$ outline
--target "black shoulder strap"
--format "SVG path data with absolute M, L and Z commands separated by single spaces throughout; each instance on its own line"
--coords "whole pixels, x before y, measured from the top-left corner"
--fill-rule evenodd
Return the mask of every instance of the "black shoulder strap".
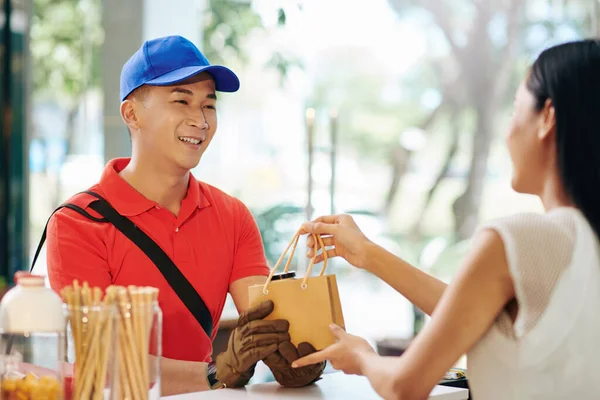
M 89 204 L 89 207 L 104 217 L 98 218 L 92 216 L 84 210 L 71 204 L 64 204 L 56 210 L 67 207 L 97 222 L 110 222 L 123 234 L 142 250 L 150 260 L 154 263 L 171 287 L 201 326 L 210 339 L 214 327 L 212 317 L 205 303 L 193 286 L 159 245 L 140 229 L 128 218 L 120 214 L 102 197 L 93 191 L 84 192 L 98 199 Z M 32 264 L 32 269 L 46 237 L 46 229 L 45 229 Z
M 32 273 L 36 262 L 42 249 L 46 239 L 47 235 L 47 230 L 49 222 L 53 215 L 58 211 L 63 208 L 68 208 L 88 218 L 97 222 L 108 222 L 107 218 L 98 218 L 93 216 L 79 206 L 70 203 L 66 203 L 61 205 L 53 211 L 47 222 L 45 226 L 39 243 L 30 267 L 30 273 Z

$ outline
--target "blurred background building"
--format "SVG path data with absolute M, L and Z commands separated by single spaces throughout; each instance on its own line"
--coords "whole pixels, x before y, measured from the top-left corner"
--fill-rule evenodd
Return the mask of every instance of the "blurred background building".
M 449 281 L 468 245 L 468 240 L 480 221 L 522 211 L 542 211 L 537 199 L 515 194 L 510 188 L 511 164 L 503 143 L 514 92 L 535 56 L 548 45 L 599 34 L 600 2 L 596 0 L 86 0 L 2 0 L 0 16 L 0 277 L 9 285 L 16 270 L 27 269 L 48 218 L 58 204 L 98 180 L 106 160 L 129 155 L 130 141 L 119 115 L 119 73 L 124 62 L 146 39 L 178 33 L 197 43 L 212 63 L 224 63 L 239 74 L 242 84 L 239 93 L 219 95 L 219 132 L 194 175 L 242 199 L 252 210 L 262 232 L 267 256 L 274 262 L 301 223 L 308 218 L 328 213 L 351 213 L 367 235 L 396 254 L 443 279 Z M 338 275 L 348 330 L 376 341 L 386 338 L 410 338 L 426 320 L 405 299 L 379 280 L 338 260 L 330 269 Z M 300 275 L 306 263 L 301 255 L 295 262 Z M 223 318 L 236 315 L 230 303 Z

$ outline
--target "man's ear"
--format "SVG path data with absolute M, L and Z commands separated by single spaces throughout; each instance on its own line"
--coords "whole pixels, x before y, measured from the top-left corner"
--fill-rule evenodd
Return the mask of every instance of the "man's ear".
M 539 129 L 538 134 L 539 139 L 544 140 L 550 137 L 555 134 L 556 123 L 555 108 L 552 103 L 551 99 L 547 99 L 545 103 L 543 108 L 540 113 L 540 125 Z
M 139 124 L 136 107 L 137 105 L 134 100 L 126 99 L 121 103 L 120 110 L 121 116 L 126 125 L 130 128 L 130 132 L 139 129 Z

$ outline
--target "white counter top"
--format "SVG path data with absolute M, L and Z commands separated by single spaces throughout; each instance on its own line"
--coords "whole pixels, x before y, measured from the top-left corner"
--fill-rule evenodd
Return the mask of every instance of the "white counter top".
M 371 387 L 367 379 L 363 377 L 348 375 L 337 373 L 323 375 L 323 379 L 311 386 L 299 389 L 284 388 L 275 382 L 251 385 L 241 389 L 225 389 L 164 397 L 165 400 L 189 400 L 200 399 L 227 400 L 250 399 L 284 399 L 297 400 L 301 399 L 358 400 L 372 400 L 381 399 Z M 436 386 L 430 396 L 429 400 L 468 400 L 468 390 L 443 386 Z

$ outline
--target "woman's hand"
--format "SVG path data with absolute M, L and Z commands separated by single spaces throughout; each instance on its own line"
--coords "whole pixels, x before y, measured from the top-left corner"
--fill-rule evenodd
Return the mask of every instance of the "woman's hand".
M 330 328 L 333 334 L 339 341 L 325 349 L 296 360 L 292 365 L 293 369 L 322 362 L 328 360 L 335 369 L 340 370 L 347 374 L 363 375 L 363 365 L 366 359 L 371 356 L 377 356 L 375 350 L 362 338 L 347 333 L 339 326 L 332 324 Z
M 371 242 L 362 232 L 356 224 L 352 217 L 348 215 L 332 215 L 330 216 L 323 216 L 302 225 L 301 234 L 316 234 L 321 235 L 325 246 L 330 248 L 327 252 L 327 257 L 332 258 L 338 256 L 343 258 L 351 264 L 359 268 L 365 268 L 367 257 L 367 250 Z M 312 235 L 307 239 L 308 253 L 308 257 L 313 257 L 315 244 Z M 315 264 L 323 261 L 323 254 L 318 254 L 315 260 Z
M 399 374 L 401 357 L 380 357 L 366 340 L 348 333 L 333 323 L 330 328 L 338 342 L 321 351 L 309 355 L 299 359 L 292 363 L 293 369 L 329 360 L 333 367 L 347 374 L 362 375 L 366 376 L 374 389 L 381 397 L 387 400 L 401 400 L 412 397 L 405 397 L 402 392 L 404 388 L 397 384 L 397 378 Z

